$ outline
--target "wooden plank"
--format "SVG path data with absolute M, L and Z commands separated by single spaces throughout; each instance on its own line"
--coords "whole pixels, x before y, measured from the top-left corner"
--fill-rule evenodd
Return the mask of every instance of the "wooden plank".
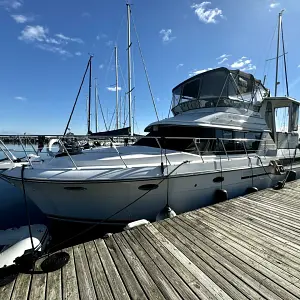
M 132 299 L 147 299 L 147 298 L 144 292 L 127 262 L 118 246 L 113 238 L 109 238 L 105 240 L 105 242 L 107 247 L 120 275 L 121 276 L 129 294 Z
M 191 213 L 191 215 L 198 215 L 209 210 L 214 210 L 220 212 L 236 222 L 237 226 L 244 229 L 248 232 L 253 236 L 257 237 L 269 243 L 274 247 L 279 247 L 283 250 L 288 252 L 297 257 L 299 252 L 298 249 L 298 245 L 297 245 L 277 236 L 266 230 L 260 228 L 252 224 L 249 220 L 245 221 L 237 216 L 236 211 L 228 213 L 229 209 L 227 209 L 224 213 L 224 209 L 219 207 L 209 207 L 199 211 Z
M 35 272 L 39 272 L 41 273 L 33 274 L 32 276 L 32 280 L 28 299 L 31 300 L 44 300 L 45 298 L 46 292 L 46 288 L 47 274 L 43 272 L 42 271 L 40 266 L 43 259 L 41 259 L 36 262 L 34 270 Z
M 239 264 L 239 268 L 242 269 L 253 277 L 257 281 L 259 282 L 271 291 L 276 294 L 280 297 L 286 299 L 299 299 L 292 295 L 294 294 L 298 294 L 298 288 L 269 269 L 262 265 L 263 259 L 258 262 L 251 257 L 247 256 L 245 252 L 250 255 L 251 253 L 249 250 L 248 252 L 237 244 L 233 242 L 230 238 L 225 235 L 221 233 L 215 228 L 206 222 L 200 219 L 195 219 L 191 222 L 192 218 L 188 223 L 192 226 L 197 226 L 197 232 L 201 227 L 201 233 L 209 238 L 227 251 L 228 254 L 229 252 L 232 256 L 228 256 L 227 254 L 222 254 L 231 259 L 234 255 L 234 259 L 232 261 Z M 294 293 L 292 294 L 285 289 L 286 287 Z M 201 223 L 203 222 L 206 226 L 202 228 Z M 184 221 L 188 218 L 184 219 L 179 218 Z
M 97 299 L 89 267 L 86 256 L 85 251 L 83 244 L 81 244 L 73 247 L 73 249 L 77 279 L 79 291 L 80 299 L 88 299 L 90 300 Z
M 55 270 L 57 271 L 47 273 L 47 278 L 46 295 L 46 299 L 49 300 L 61 300 L 62 298 L 62 277 L 61 275 L 62 271 L 60 268 L 59 270 Z
M 145 252 L 138 242 L 135 239 L 132 235 L 130 231 L 129 231 L 122 234 L 128 244 L 135 254 L 139 259 L 148 273 L 151 277 L 160 291 L 163 295 L 163 298 L 168 299 L 182 299 L 178 293 L 168 280 L 160 270 L 148 254 L 149 253 Z
M 73 300 L 79 300 L 79 294 L 77 278 L 76 274 L 74 258 L 73 249 L 74 248 L 70 247 L 63 250 L 63 251 L 69 254 L 70 258 L 68 263 L 62 268 L 62 297 L 64 300 L 68 299 Z
M 207 298 L 203 295 L 206 295 L 208 291 L 207 290 L 198 279 L 197 277 L 196 277 L 179 261 L 161 244 L 161 242 L 156 239 L 156 237 L 151 234 L 147 229 L 143 228 L 139 228 L 138 230 L 156 250 L 161 254 L 165 261 L 168 261 L 168 263 L 177 273 L 188 285 L 200 299 L 205 298 Z M 136 232 L 137 230 L 133 231 Z
M 183 227 L 174 220 L 170 219 L 159 224 L 164 228 L 159 227 L 159 231 L 168 236 L 170 241 L 180 250 L 185 253 L 185 255 L 217 284 L 225 292 L 233 299 L 248 299 L 245 295 L 254 299 L 259 299 L 261 296 L 252 289 L 246 286 L 243 281 L 229 271 L 210 255 L 214 250 L 206 246 L 203 242 L 196 239 Z M 223 260 L 221 256 L 217 258 Z M 207 252 L 203 251 L 204 248 Z
M 0 287 L 0 299 L 10 299 L 12 294 L 13 290 L 16 280 L 16 278 L 14 281 L 2 287 Z
M 231 204 L 231 205 L 246 213 L 256 216 L 262 219 L 266 222 L 266 221 L 271 224 L 278 228 L 282 228 L 285 231 L 296 233 L 300 235 L 300 229 L 298 224 L 290 221 L 288 221 L 284 218 L 274 214 L 275 213 L 269 213 L 264 210 L 263 211 L 259 209 L 255 208 L 251 206 L 245 205 L 242 206 L 234 203 Z
M 101 261 L 107 277 L 109 283 L 114 297 L 116 299 L 130 299 L 130 298 L 122 280 L 110 255 L 108 250 L 104 241 L 100 239 L 98 239 L 94 241 Z
M 252 225 L 253 224 L 274 234 L 280 236 L 289 241 L 300 245 L 300 237 L 297 236 L 297 231 L 294 230 L 287 227 L 288 228 L 285 227 L 281 224 L 277 225 L 276 223 L 272 222 L 272 219 L 268 218 L 267 218 L 261 213 L 259 216 L 252 213 L 244 207 L 240 205 L 237 205 L 233 204 L 239 211 L 238 216 L 243 219 L 246 220 L 250 220 Z M 299 229 L 300 227 L 300 222 L 299 224 Z
M 216 211 L 215 207 L 209 207 L 209 208 L 201 211 L 201 213 L 207 212 L 216 217 L 220 219 L 225 221 L 227 226 L 231 228 L 231 230 L 238 232 L 241 237 L 246 236 L 244 237 L 248 239 L 248 243 L 254 243 L 257 245 L 262 246 L 277 253 L 280 256 L 286 257 L 290 260 L 296 263 L 300 264 L 300 260 L 298 256 L 298 252 L 294 249 L 291 249 L 284 244 L 273 239 L 259 232 L 257 232 L 248 227 L 234 218 L 233 214 L 227 212 L 220 211 L 218 208 Z M 189 215 L 193 217 L 193 214 Z
M 206 289 L 202 289 L 204 294 L 203 297 L 217 299 L 230 299 L 230 297 L 215 283 L 203 272 L 194 264 L 178 249 L 174 245 L 156 228 L 160 226 L 160 223 L 153 223 L 155 224 L 146 227 L 149 231 L 153 235 L 168 249 L 170 253 L 174 255 L 189 271 L 201 281 L 203 285 Z
M 261 264 L 263 266 L 271 270 L 279 276 L 283 278 L 293 284 L 298 286 L 297 290 L 300 295 L 300 284 L 299 280 L 300 276 L 299 267 L 297 269 L 293 269 L 292 267 L 284 263 L 289 261 L 283 256 L 278 262 L 274 255 L 274 251 L 270 250 L 264 255 L 258 251 L 255 247 L 251 247 L 247 246 L 247 243 L 242 243 L 242 240 L 234 235 L 234 231 L 230 228 L 227 227 L 224 223 L 219 220 L 215 220 L 215 218 L 207 216 L 203 218 L 203 215 L 201 218 L 201 221 L 208 225 L 213 229 L 219 232 L 223 237 L 222 239 L 229 243 L 237 249 L 242 253 Z M 283 285 L 286 286 L 285 282 Z
M 166 278 L 168 278 L 171 284 L 184 299 L 199 299 L 189 286 L 184 281 L 184 279 L 179 276 L 180 273 L 177 274 L 175 271 L 166 261 L 155 249 L 147 240 L 138 230 L 132 230 L 130 233 L 140 244 L 143 249 L 143 251 L 147 252 L 150 257 Z M 177 264 L 181 265 L 178 261 Z M 169 256 L 174 257 L 170 255 Z
M 254 253 L 262 257 L 263 259 L 268 260 L 277 266 L 283 269 L 287 272 L 299 278 L 300 278 L 300 265 L 287 257 L 286 256 L 284 251 L 278 252 L 278 249 L 275 250 L 274 247 L 267 247 L 263 241 L 259 243 L 254 241 L 250 235 L 244 232 L 239 231 L 234 224 L 232 225 L 228 220 L 224 220 L 224 217 L 221 215 L 217 215 L 213 210 L 211 213 L 211 219 L 215 220 L 215 224 L 217 224 L 223 229 L 231 233 L 231 239 L 233 240 Z
M 27 300 L 31 281 L 31 275 L 27 274 L 19 274 L 15 282 L 13 292 L 10 299 L 13 300 Z
M 89 266 L 96 293 L 98 299 L 114 299 L 108 282 L 101 262 L 94 241 L 91 241 L 84 244 L 85 249 Z

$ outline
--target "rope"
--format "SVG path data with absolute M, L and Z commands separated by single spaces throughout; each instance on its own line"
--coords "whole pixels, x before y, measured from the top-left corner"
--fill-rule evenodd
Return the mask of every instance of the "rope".
M 55 248 L 61 246 L 61 245 L 70 241 L 86 233 L 95 228 L 95 227 L 104 223 L 118 214 L 134 204 L 145 196 L 153 190 L 154 189 L 150 189 L 130 203 L 114 213 L 105 219 L 101 221 L 94 224 L 88 228 L 69 238 L 51 247 L 48 251 L 49 252 Z M 167 179 L 180 167 L 185 164 L 189 162 L 188 160 L 184 161 L 174 168 L 174 170 L 173 170 L 164 177 L 161 180 L 158 184 L 158 186 Z M 44 254 L 46 255 L 41 256 L 41 258 L 48 256 L 48 254 Z
M 137 31 L 135 24 L 135 22 L 133 17 L 132 15 L 133 25 L 137 39 L 137 42 L 140 54 L 144 69 L 145 74 L 147 81 L 148 86 L 152 101 L 156 116 L 158 121 L 159 121 L 159 118 L 155 102 L 151 87 L 149 78 L 145 62 L 142 52 L 140 43 Z

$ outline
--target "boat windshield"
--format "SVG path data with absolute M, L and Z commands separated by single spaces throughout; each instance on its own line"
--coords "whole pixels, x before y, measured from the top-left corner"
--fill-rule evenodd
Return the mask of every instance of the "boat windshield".
M 175 115 L 185 111 L 199 108 L 222 107 L 249 108 L 251 105 L 257 112 L 263 99 L 268 94 L 268 90 L 257 80 L 252 75 L 237 71 L 230 71 L 225 68 L 219 68 L 196 76 L 184 82 L 173 89 L 173 97 L 172 110 Z

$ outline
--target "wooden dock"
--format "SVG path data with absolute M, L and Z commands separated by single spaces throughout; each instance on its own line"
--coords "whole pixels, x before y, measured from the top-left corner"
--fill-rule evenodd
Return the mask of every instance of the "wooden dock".
M 46 274 L 20 274 L 14 282 L 0 289 L 0 299 L 32 299 L 36 300 L 43 299 L 90 299 L 217 299 L 286 299 L 291 300 L 300 298 L 300 181 L 287 183 L 284 189 L 276 191 L 271 189 L 265 190 L 181 215 L 174 218 L 152 224 L 129 231 L 115 234 L 105 240 L 99 239 L 65 249 L 70 254 L 71 260 L 60 270 Z

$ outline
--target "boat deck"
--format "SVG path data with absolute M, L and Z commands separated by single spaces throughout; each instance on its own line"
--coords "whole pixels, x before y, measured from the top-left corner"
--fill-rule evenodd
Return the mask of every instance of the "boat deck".
M 176 217 L 129 231 L 114 234 L 106 239 L 98 239 L 71 247 L 63 250 L 70 254 L 70 262 L 60 270 L 46 274 L 20 274 L 14 282 L 0 289 L 0 299 L 73 299 L 140 299 L 289 299 L 300 299 L 300 181 L 287 183 L 283 190 L 269 189 L 180 215 Z

